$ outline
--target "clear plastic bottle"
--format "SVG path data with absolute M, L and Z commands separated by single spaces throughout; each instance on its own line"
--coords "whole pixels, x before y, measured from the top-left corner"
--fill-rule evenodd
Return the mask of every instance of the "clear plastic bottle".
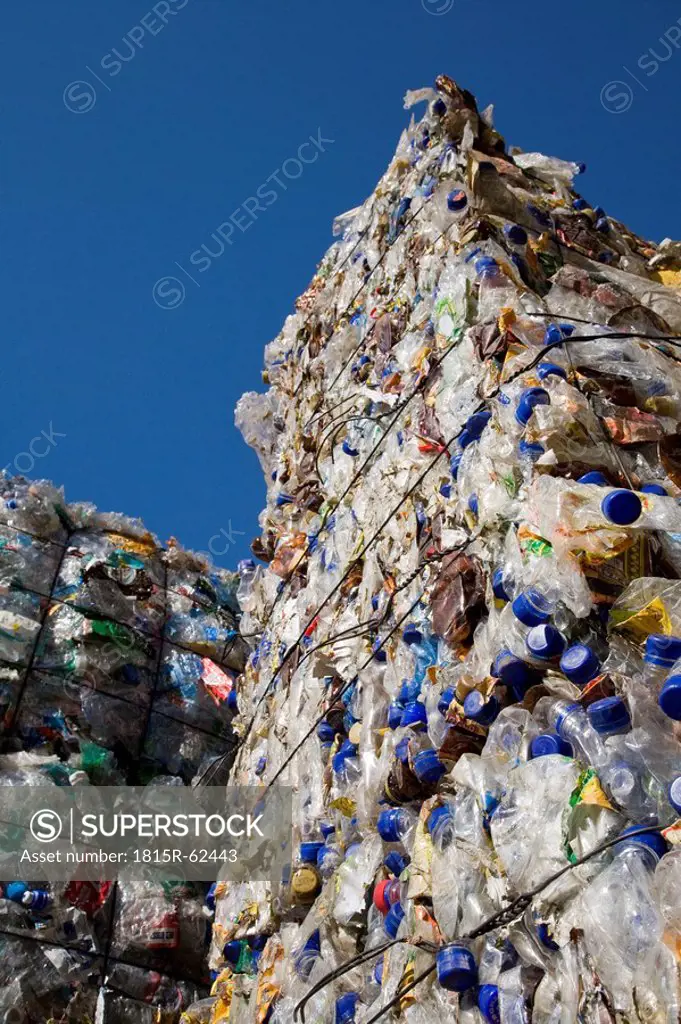
M 526 642 L 529 632 L 535 627 L 548 623 L 556 604 L 554 596 L 549 592 L 532 586 L 519 593 L 501 612 L 497 629 L 501 649 L 509 650 L 517 657 L 521 659 L 528 657 Z
M 646 640 L 644 652 L 644 683 L 657 691 L 667 677 L 672 671 L 676 662 L 681 658 L 681 638 L 662 634 L 650 634 Z
M 663 932 L 662 920 L 654 899 L 652 886 L 655 869 L 667 850 L 667 843 L 657 831 L 630 836 L 635 827 L 624 832 L 622 842 L 617 844 L 612 861 L 585 890 L 582 897 L 585 941 L 602 981 L 613 995 L 616 1010 L 622 1012 L 633 1011 L 633 990 L 637 976 L 644 978 Z
M 606 764 L 608 757 L 603 741 L 592 725 L 586 712 L 580 705 L 566 700 L 550 698 L 541 698 L 535 713 L 546 718 L 553 730 L 561 739 L 570 744 L 576 757 L 596 768 Z

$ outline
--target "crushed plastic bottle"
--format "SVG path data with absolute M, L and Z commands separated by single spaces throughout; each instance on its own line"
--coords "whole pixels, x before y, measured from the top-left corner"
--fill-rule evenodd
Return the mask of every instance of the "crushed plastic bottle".
M 675 351 L 681 340 L 681 244 L 640 239 L 583 192 L 584 164 L 511 149 L 470 94 L 442 75 L 433 87 L 408 94 L 405 104 L 424 108 L 408 124 L 378 188 L 362 205 L 337 219 L 337 236 L 265 356 L 266 394 L 243 396 L 236 420 L 266 470 L 268 497 L 254 549 L 266 564 L 244 577 L 242 629 L 256 640 L 238 692 L 254 717 L 232 772 L 235 783 L 290 786 L 294 793 L 293 848 L 321 839 L 321 823 L 334 827 L 318 853 L 315 898 L 302 914 L 275 882 L 256 894 L 248 887 L 220 893 L 215 914 L 240 941 L 264 920 L 270 937 L 254 982 L 226 963 L 220 931 L 212 944 L 211 967 L 230 978 L 244 1020 L 289 1024 L 301 999 L 318 1024 L 386 1019 L 414 1024 L 457 1019 L 463 1023 L 668 1022 L 679 1018 L 678 844 L 681 833 L 680 651 L 681 623 L 681 373 Z M 303 949 L 317 935 L 302 974 Z M 646 839 L 623 832 L 643 825 Z

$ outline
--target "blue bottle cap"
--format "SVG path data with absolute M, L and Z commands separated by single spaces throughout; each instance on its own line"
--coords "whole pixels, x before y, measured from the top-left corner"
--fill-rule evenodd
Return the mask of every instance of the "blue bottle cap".
M 681 776 L 680 776 L 673 780 L 669 788 L 668 798 L 671 805 L 676 812 L 681 815 Z
M 553 755 L 572 756 L 572 747 L 556 734 L 550 733 L 546 733 L 533 738 L 530 745 L 530 759 L 544 756 Z
M 399 927 L 405 915 L 405 911 L 399 902 L 392 905 L 384 920 L 384 928 L 389 937 L 393 939 L 397 937 Z
M 500 709 L 499 701 L 493 694 L 487 701 L 478 690 L 472 690 L 467 695 L 464 701 L 463 706 L 464 714 L 469 718 L 485 726 L 489 725 L 495 720 L 499 713 Z
M 403 634 L 403 641 L 409 645 L 421 644 L 423 639 L 422 634 L 415 624 L 411 623 L 405 627 Z
M 409 680 L 404 680 L 398 694 L 398 700 L 404 704 L 415 701 L 421 693 L 421 683 L 414 679 Z
M 613 696 L 596 701 L 587 708 L 587 713 L 592 726 L 600 735 L 608 735 L 631 729 L 631 719 L 627 705 L 621 697 Z
M 681 656 L 681 638 L 662 634 L 650 634 L 646 640 L 644 658 L 645 663 L 655 666 L 672 668 L 675 663 Z
M 606 264 L 612 264 L 615 260 L 615 254 L 610 251 L 604 251 L 599 253 L 597 257 L 597 261 Z
M 476 260 L 474 265 L 477 274 L 481 275 L 487 272 L 494 270 L 498 267 L 498 262 L 494 257 L 488 256 L 482 256 Z
M 404 712 L 404 706 L 402 703 L 393 701 L 389 706 L 388 711 L 388 725 L 390 729 L 397 729 L 401 724 L 402 716 Z
M 241 575 L 245 574 L 243 573 L 254 571 L 256 567 L 255 561 L 249 558 L 247 559 L 240 560 L 237 566 L 237 572 Z
M 536 932 L 538 937 L 543 946 L 552 951 L 558 951 L 560 947 L 555 942 L 552 937 L 548 925 L 544 922 L 537 923 Z
M 359 454 L 359 450 L 352 447 L 348 439 L 345 439 L 342 444 L 342 451 L 346 454 L 352 457 L 357 457 Z
M 444 483 L 439 487 L 439 492 L 443 497 L 447 498 L 451 498 L 451 492 L 452 488 L 450 483 Z
M 432 107 L 432 111 L 436 116 L 441 117 L 445 115 L 447 111 L 447 108 L 445 103 L 441 98 L 437 98 L 434 102 Z
M 537 387 L 525 388 L 521 393 L 515 413 L 516 422 L 524 426 L 528 423 L 536 406 L 550 404 L 550 398 L 549 394 L 545 389 Z
M 558 325 L 561 331 L 564 338 L 571 336 L 575 332 L 576 326 L 570 323 L 561 323 Z
M 599 471 L 591 471 L 584 474 L 577 479 L 577 483 L 584 484 L 592 484 L 600 486 L 611 486 L 610 483 L 603 473 Z
M 320 850 L 324 847 L 324 843 L 318 841 L 302 842 L 299 849 L 299 855 L 301 862 L 309 864 L 316 864 Z
M 545 448 L 540 443 L 526 441 L 525 439 L 521 439 L 518 444 L 518 451 L 520 456 L 524 456 L 529 458 L 533 461 L 536 461 L 545 452 Z
M 558 657 L 564 652 L 568 642 L 565 637 L 557 628 L 550 624 L 541 624 L 531 628 L 526 638 L 526 647 L 534 658 L 542 660 L 550 660 Z
M 345 768 L 346 758 L 344 754 L 339 751 L 331 758 L 332 768 L 333 772 L 337 775 L 343 775 Z
M 582 174 L 586 172 L 587 168 L 587 164 L 583 162 L 579 162 L 577 166 L 577 172 L 578 174 Z
M 562 656 L 560 660 L 560 670 L 565 676 L 577 685 L 584 685 L 599 674 L 601 666 L 599 660 L 590 647 L 581 643 L 576 643 L 569 647 Z
M 640 517 L 642 510 L 640 498 L 633 492 L 625 489 L 616 489 L 605 496 L 601 503 L 601 509 L 605 517 L 614 524 L 623 526 L 632 524 Z
M 576 198 L 572 204 L 574 210 L 581 211 L 587 209 L 589 204 L 585 199 L 581 198 Z
M 259 758 L 256 766 L 255 771 L 256 776 L 260 777 L 264 772 L 267 766 L 267 757 L 263 755 Z
M 445 805 L 439 805 L 432 810 L 429 815 L 427 821 L 426 826 L 431 837 L 443 822 L 452 820 L 452 815 L 449 806 Z
M 409 759 L 409 737 L 405 737 L 398 742 L 398 743 L 395 747 L 395 754 L 398 760 L 403 764 L 407 764 Z
M 450 991 L 463 992 L 475 986 L 478 978 L 477 967 L 473 955 L 467 947 L 461 946 L 447 946 L 437 952 L 436 960 L 438 981 L 442 987 Z
M 668 496 L 669 493 L 663 485 L 656 483 L 650 483 L 640 486 L 640 492 L 662 496 Z
M 445 766 L 439 758 L 435 750 L 428 749 L 420 752 L 413 758 L 413 769 L 414 773 L 421 782 L 425 784 L 434 784 L 445 774 L 446 770 Z
M 501 1019 L 500 1016 L 498 986 L 490 984 L 485 984 L 479 987 L 478 996 L 478 1007 L 488 1024 L 500 1024 Z
M 401 726 L 405 727 L 409 726 L 414 727 L 427 726 L 427 711 L 425 705 L 419 701 L 414 701 L 407 704 L 402 715 Z
M 396 877 L 400 876 L 407 866 L 409 862 L 408 859 L 403 856 L 396 851 L 391 851 L 385 858 L 383 863 L 387 870 Z
M 223 956 L 228 963 L 235 965 L 238 963 L 242 950 L 242 943 L 238 940 L 233 940 L 225 944 L 223 951 Z
M 357 745 L 352 743 L 348 738 L 342 742 L 339 751 L 345 758 L 351 758 L 356 757 L 358 750 Z
M 658 702 L 661 709 L 668 717 L 675 721 L 681 721 L 681 675 L 672 675 L 667 678 L 661 690 L 658 698 Z
M 596 220 L 595 226 L 596 230 L 607 234 L 610 230 L 610 225 L 609 220 L 605 217 L 601 217 Z
M 474 439 L 478 439 L 481 435 L 485 427 L 490 420 L 493 414 L 488 410 L 483 410 L 471 415 L 466 422 L 465 428 Z
M 447 206 L 451 212 L 459 212 L 465 209 L 468 204 L 467 194 L 460 188 L 449 193 L 447 197 Z
M 496 657 L 492 666 L 492 675 L 500 679 L 505 685 L 522 690 L 526 689 L 534 683 L 536 677 L 528 664 L 515 656 L 508 650 L 502 650 Z
M 320 822 L 320 830 L 325 839 L 336 832 L 336 826 L 331 822 Z
M 468 507 L 471 512 L 477 517 L 479 509 L 478 499 L 477 494 L 470 494 L 468 501 Z
M 567 374 L 564 368 L 559 365 L 552 362 L 541 362 L 537 368 L 537 374 L 540 380 L 544 380 L 551 376 L 556 376 L 567 380 Z
M 337 999 L 335 1009 L 335 1024 L 354 1024 L 357 1003 L 359 998 L 357 992 L 351 992 L 343 995 Z
M 13 881 L 5 884 L 5 898 L 15 902 L 21 902 L 24 895 L 28 890 L 28 886 L 25 882 L 19 881 Z
M 450 473 L 453 479 L 456 480 L 458 476 L 459 467 L 462 459 L 462 454 L 458 453 L 451 457 L 450 462 Z
M 555 345 L 559 343 L 563 340 L 563 333 L 558 325 L 552 323 L 547 326 L 545 330 L 543 342 L 544 342 L 544 346 Z
M 506 224 L 504 227 L 504 234 L 510 242 L 516 245 L 525 245 L 527 242 L 527 232 L 520 225 L 514 224 Z
M 410 819 L 406 812 L 400 808 L 388 808 L 379 813 L 377 821 L 377 830 L 379 834 L 384 841 L 394 843 L 399 842 L 409 829 L 410 823 Z
M 385 649 L 382 645 L 384 641 L 379 636 L 372 644 L 373 657 L 376 662 L 381 663 L 385 663 L 387 660 L 387 653 Z
M 535 588 L 529 588 L 517 595 L 512 604 L 513 615 L 525 625 L 531 627 L 547 622 L 551 613 L 551 607 L 547 599 Z
M 238 709 L 238 701 L 236 688 L 234 686 L 230 691 L 228 695 L 227 702 L 227 706 L 228 710 L 236 712 Z
M 504 585 L 504 576 L 502 568 L 497 568 L 494 572 L 492 579 L 492 587 L 494 596 L 500 600 L 508 602 L 511 599 Z
M 455 697 L 455 689 L 450 687 L 444 690 L 438 701 L 438 711 L 444 716 L 447 712 L 452 701 Z
M 626 829 L 621 834 L 622 839 L 626 838 L 628 842 L 634 842 L 645 846 L 652 850 L 660 860 L 667 852 L 668 846 L 666 841 L 659 831 L 652 831 L 640 833 L 639 835 L 630 835 L 633 832 L 646 826 L 643 824 L 633 825 Z M 619 845 L 618 844 L 614 848 L 617 852 Z

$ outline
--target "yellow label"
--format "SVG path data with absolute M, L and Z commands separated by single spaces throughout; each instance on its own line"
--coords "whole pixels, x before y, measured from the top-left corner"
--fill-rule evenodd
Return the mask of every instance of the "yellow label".
M 658 271 L 657 276 L 661 283 L 669 287 L 681 288 L 681 270 L 662 269 Z
M 415 964 L 412 958 L 405 968 L 398 989 L 398 993 L 403 988 L 413 983 L 415 975 Z M 400 999 L 399 1006 L 400 1013 L 404 1011 L 416 1002 L 415 989 L 405 995 Z
M 141 538 L 132 538 L 113 532 L 109 532 L 105 535 L 116 547 L 129 553 L 133 553 L 141 556 L 148 557 L 156 553 L 158 549 L 156 544 L 150 534 L 146 534 Z
M 582 789 L 580 795 L 580 803 L 598 806 L 606 809 L 613 810 L 612 806 L 609 802 L 603 790 L 597 777 L 594 774 L 586 783 Z
M 226 1024 L 230 1017 L 235 984 L 235 979 L 231 971 L 227 969 L 220 974 L 213 987 L 211 994 L 216 995 L 218 997 L 212 1009 L 209 1024 Z
M 356 802 L 347 797 L 339 797 L 330 803 L 331 807 L 338 810 L 346 817 L 351 817 L 355 814 L 356 808 Z
M 517 318 L 515 311 L 510 307 L 503 307 L 498 318 L 498 324 L 499 330 L 503 333 L 511 329 Z
M 660 598 L 656 597 L 640 610 L 631 614 L 625 611 L 611 611 L 610 620 L 612 628 L 629 635 L 637 642 L 641 643 L 651 634 L 655 633 L 668 635 L 672 635 L 672 627 L 667 609 Z

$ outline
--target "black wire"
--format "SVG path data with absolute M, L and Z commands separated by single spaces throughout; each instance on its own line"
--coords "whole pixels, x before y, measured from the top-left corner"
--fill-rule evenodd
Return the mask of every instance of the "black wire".
M 5 730 L 5 735 L 9 737 L 14 733 L 20 707 L 25 694 L 29 678 L 45 628 L 50 608 L 50 598 L 47 596 L 47 602 L 39 621 L 39 626 L 34 639 L 16 700 L 11 712 L 9 722 Z M 50 588 L 50 596 L 56 586 L 67 549 L 65 545 L 55 569 Z M 69 532 L 67 539 L 71 536 Z
M 327 974 L 314 985 L 310 990 L 296 1005 L 293 1012 L 293 1019 L 295 1023 L 299 1011 L 303 1024 L 305 1024 L 305 1014 L 304 1009 L 306 1005 L 316 994 L 333 981 L 349 972 L 353 968 L 360 966 L 364 963 L 376 958 L 393 946 L 406 940 L 394 939 L 370 950 L 364 951 Z
M 443 444 L 442 448 L 434 457 L 393 509 L 352 561 L 341 578 L 315 611 L 296 640 L 286 651 L 275 674 L 269 682 L 257 703 L 247 727 L 239 743 L 239 748 L 245 743 L 253 726 L 260 707 L 268 695 L 273 681 L 295 651 L 312 623 L 340 589 L 347 578 L 385 528 L 427 476 L 441 458 L 456 441 L 463 430 L 463 425 Z M 563 338 L 542 347 L 529 363 L 520 368 L 506 380 L 501 382 L 481 401 L 471 414 L 480 411 L 507 386 L 519 377 L 533 369 L 545 356 L 550 351 L 563 345 L 567 339 Z M 625 332 L 607 332 L 609 333 L 582 336 L 578 338 L 570 337 L 571 342 L 585 342 L 606 339 L 639 339 L 650 340 L 648 336 L 637 333 Z M 674 336 L 664 339 L 652 339 L 678 341 L 681 346 L 681 337 Z M 215 772 L 220 763 L 214 762 Z
M 49 606 L 57 605 L 77 612 L 87 619 L 99 619 L 110 622 L 142 637 L 146 637 L 154 641 L 159 641 L 160 634 L 112 617 L 101 610 L 57 597 L 51 594 L 34 589 L 19 583 L 14 582 L 7 584 L 0 583 L 0 591 L 32 594 L 46 600 Z M 164 642 L 168 645 L 188 653 L 197 654 L 196 649 L 177 640 L 171 640 L 166 637 Z M 228 645 L 232 644 L 243 635 L 230 626 L 227 632 L 233 635 L 226 638 L 223 654 Z M 220 666 L 230 667 L 221 655 L 221 660 L 211 659 Z M 169 590 L 165 593 L 175 593 L 187 600 L 193 600 L 184 595 Z M 220 609 L 229 617 L 233 617 L 232 613 L 227 609 Z
M 428 948 L 435 953 L 475 939 L 507 925 L 524 913 L 534 898 L 565 874 L 587 862 L 612 847 L 639 835 L 662 832 L 665 826 L 651 826 L 633 829 L 625 835 L 620 834 L 601 844 L 577 860 L 566 865 L 541 882 L 533 889 L 516 897 L 508 906 L 485 920 L 476 928 L 437 948 L 428 943 L 415 943 L 416 948 Z M 342 976 L 372 957 L 366 953 L 353 958 L 323 977 L 295 1008 L 294 1012 L 301 1007 L 314 995 L 328 984 Z M 373 1024 L 383 1016 L 409 992 L 436 969 L 436 962 L 429 967 L 408 986 L 401 989 L 397 996 L 382 1008 L 380 1012 L 365 1023 Z M 377 957 L 388 946 L 377 948 L 374 952 Z M 396 940 L 388 945 L 410 941 L 406 940 Z
M 431 367 L 426 375 L 422 379 L 417 387 L 409 398 L 403 403 L 399 403 L 396 409 L 396 415 L 386 429 L 384 433 L 353 477 L 343 493 L 336 503 L 337 507 L 347 495 L 354 484 L 362 475 L 365 468 L 369 461 L 373 456 L 382 442 L 389 433 L 401 412 L 409 403 L 416 393 L 418 393 L 429 377 L 432 369 L 437 368 L 460 340 L 460 335 L 445 352 L 439 361 Z M 272 615 L 280 600 L 285 588 L 295 575 L 295 569 L 283 580 L 275 596 L 275 598 L 263 624 L 262 631 L 266 629 L 271 619 Z M 378 322 L 378 319 L 372 325 L 369 331 L 364 335 L 359 344 L 329 387 L 328 392 L 332 389 L 342 373 L 355 355 L 372 334 Z M 432 244 L 433 250 L 438 241 L 446 235 L 453 225 L 451 225 L 439 234 Z M 425 202 L 414 215 L 413 219 L 428 205 Z M 319 476 L 318 464 L 319 452 L 319 447 L 318 450 L 315 463 L 318 478 Z M 323 518 L 320 528 L 321 530 L 328 517 L 328 511 Z M 313 418 L 320 418 L 327 413 L 315 414 Z M 326 345 L 336 331 L 332 331 L 332 334 L 325 340 Z M 305 553 L 309 550 L 309 539 L 306 545 Z M 343 403 L 344 401 L 335 404 L 332 409 Z M 345 312 L 352 307 L 348 306 Z M 386 251 L 389 251 L 390 245 Z
M 359 668 L 357 673 L 340 688 L 333 696 L 336 701 L 354 685 L 360 674 L 374 659 L 379 652 L 401 625 L 411 614 L 422 598 L 422 593 L 402 617 L 395 624 L 386 637 L 382 639 L 364 663 Z M 274 784 L 305 743 L 315 731 L 317 727 L 326 716 L 328 712 L 324 711 L 313 724 L 303 738 L 288 756 L 267 785 L 268 790 Z
M 400 1003 L 404 997 L 431 974 L 436 969 L 434 964 L 413 979 L 408 985 L 399 987 L 395 996 L 375 1015 L 368 1020 L 365 1024 L 373 1024 L 390 1011 L 395 1006 Z

